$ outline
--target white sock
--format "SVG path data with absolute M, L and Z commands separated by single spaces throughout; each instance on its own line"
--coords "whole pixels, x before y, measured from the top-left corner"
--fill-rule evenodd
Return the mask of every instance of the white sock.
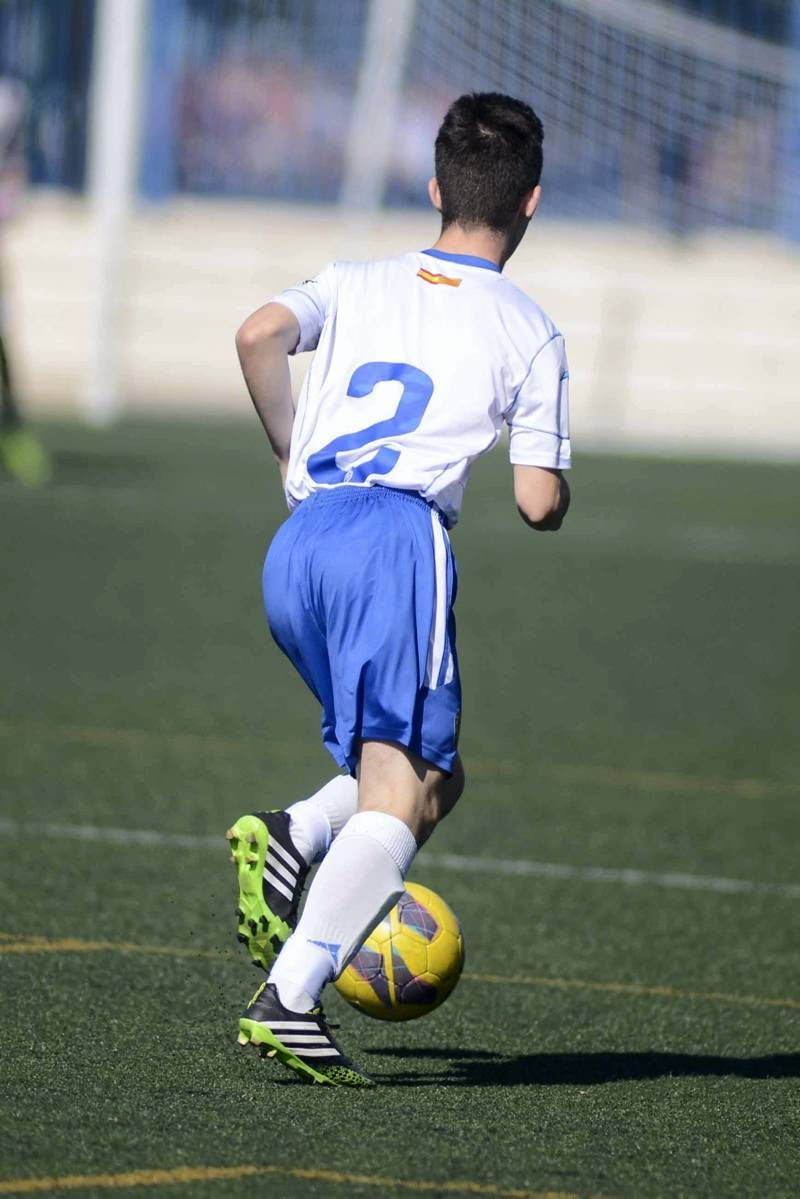
M 336 838 L 348 820 L 356 813 L 358 805 L 358 787 L 357 780 L 349 775 L 338 775 L 332 779 L 306 801 L 324 813 L 330 825 L 332 838 Z
M 287 810 L 291 823 L 290 828 L 293 843 L 308 865 L 325 855 L 332 841 L 341 831 L 347 821 L 357 810 L 358 789 L 356 780 L 347 775 L 337 775 L 309 798 L 291 805 Z
M 402 894 L 404 878 L 416 854 L 417 845 L 408 827 L 400 820 L 386 813 L 369 811 L 353 814 L 331 847 L 311 884 L 303 913 L 295 931 L 283 947 L 269 975 L 269 981 L 276 986 L 281 1003 L 292 1011 L 304 1012 L 315 1006 L 325 984 L 342 972 L 368 935 Z

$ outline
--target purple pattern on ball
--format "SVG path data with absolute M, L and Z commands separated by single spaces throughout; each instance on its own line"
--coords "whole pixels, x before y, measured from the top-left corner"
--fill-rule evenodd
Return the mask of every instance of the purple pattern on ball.
M 398 902 L 398 916 L 400 924 L 411 928 L 422 936 L 426 941 L 432 941 L 439 929 L 439 925 L 432 914 L 418 901 L 406 891 Z
M 422 980 L 411 973 L 397 950 L 392 947 L 392 957 L 396 998 L 399 1004 L 431 1004 L 436 1002 L 437 994 L 436 987 Z
M 351 961 L 350 966 L 363 980 L 369 984 L 381 1004 L 387 1007 L 391 1007 L 391 1001 L 388 981 L 382 970 L 382 957 L 381 953 L 363 947 Z

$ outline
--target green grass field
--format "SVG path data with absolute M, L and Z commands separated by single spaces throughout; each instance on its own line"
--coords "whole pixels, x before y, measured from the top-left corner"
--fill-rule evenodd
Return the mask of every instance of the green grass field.
M 405 1027 L 372 1023 L 330 996 L 345 1047 L 384 1084 L 370 1093 L 308 1087 L 236 1045 L 237 1014 L 259 979 L 234 943 L 234 884 L 223 831 L 239 812 L 301 799 L 334 772 L 319 744 L 317 706 L 266 636 L 258 587 L 263 551 L 284 510 L 256 423 L 239 425 L 129 424 L 104 433 L 63 425 L 44 430 L 57 462 L 57 482 L 36 493 L 0 481 L 0 837 L 2 1010 L 0 1060 L 0 1194 L 48 1193 L 249 1196 L 456 1196 L 797 1196 L 800 1185 L 800 970 L 798 950 L 800 480 L 795 467 L 581 457 L 573 474 L 574 511 L 560 536 L 532 536 L 515 516 L 502 452 L 478 465 L 454 542 L 460 565 L 459 638 L 465 697 L 462 746 L 470 782 L 462 803 L 414 865 L 412 876 L 440 891 L 462 917 L 468 947 L 465 979 L 441 1011 Z

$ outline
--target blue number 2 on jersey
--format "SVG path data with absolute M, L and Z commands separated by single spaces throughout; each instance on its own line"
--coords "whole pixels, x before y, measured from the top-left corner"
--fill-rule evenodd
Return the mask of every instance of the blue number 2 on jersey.
M 396 411 L 392 417 L 357 431 L 336 438 L 309 457 L 307 465 L 308 472 L 312 479 L 321 484 L 336 484 L 344 481 L 363 482 L 371 475 L 385 475 L 392 469 L 400 457 L 400 451 L 386 446 L 380 447 L 373 456 L 350 470 L 343 470 L 336 463 L 337 454 L 349 450 L 354 450 L 383 438 L 390 438 L 413 431 L 418 427 L 433 393 L 433 381 L 424 371 L 404 363 L 370 362 L 357 368 L 350 379 L 347 394 L 355 399 L 369 396 L 377 384 L 388 381 L 399 381 L 404 387 Z

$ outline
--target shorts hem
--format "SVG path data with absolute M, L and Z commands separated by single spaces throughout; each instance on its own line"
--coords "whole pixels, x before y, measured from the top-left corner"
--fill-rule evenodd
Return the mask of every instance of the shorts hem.
M 332 743 L 327 740 L 323 739 L 323 746 L 331 756 L 339 768 L 348 770 L 354 776 L 354 767 L 351 767 L 349 756 L 345 754 L 337 743 Z
M 416 742 L 401 731 L 370 726 L 361 729 L 358 740 L 376 740 L 396 743 L 411 751 L 432 766 L 448 774 L 452 774 L 454 762 L 458 752 L 456 747 L 450 752 L 444 752 L 425 742 Z

